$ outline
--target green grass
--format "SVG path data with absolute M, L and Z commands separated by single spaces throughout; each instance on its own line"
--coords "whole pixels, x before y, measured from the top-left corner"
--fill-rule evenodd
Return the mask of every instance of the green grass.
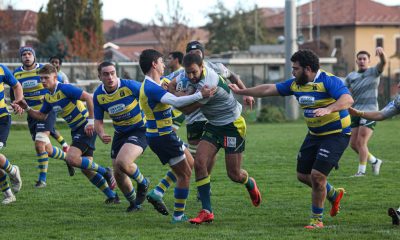
M 351 178 L 358 166 L 357 156 L 348 148 L 340 162 L 340 170 L 332 172 L 329 180 L 335 187 L 344 187 L 347 192 L 343 200 L 341 213 L 335 218 L 330 217 L 328 213 L 330 206 L 326 203 L 325 229 L 314 231 L 304 230 L 303 226 L 308 223 L 311 205 L 310 189 L 298 182 L 296 178 L 296 155 L 306 133 L 306 127 L 304 123 L 249 125 L 243 167 L 256 179 L 263 196 L 263 202 L 259 208 L 253 208 L 244 187 L 229 180 L 226 173 L 222 150 L 212 175 L 212 199 L 215 216 L 215 223 L 196 226 L 188 224 L 170 225 L 170 218 L 159 214 L 145 201 L 141 211 L 129 214 L 125 212 L 128 203 L 123 198 L 121 204 L 109 206 L 103 203 L 105 196 L 101 193 L 79 172 L 73 177 L 69 177 L 64 163 L 58 160 L 50 160 L 48 186 L 44 189 L 36 189 L 32 186 L 37 178 L 36 161 L 32 143 L 27 130 L 20 127 L 11 130 L 7 148 L 3 153 L 14 163 L 20 166 L 24 183 L 22 190 L 17 196 L 17 202 L 7 206 L 0 206 L 0 213 L 2 221 L 1 239 L 242 239 L 400 239 L 400 228 L 391 226 L 391 221 L 386 212 L 388 207 L 396 207 L 400 204 L 399 191 L 398 132 L 399 120 L 378 123 L 377 129 L 370 143 L 370 151 L 384 160 L 380 177 L 371 176 L 370 165 L 367 170 L 369 175 L 363 178 Z M 151 181 L 153 187 L 167 170 L 148 148 L 145 153 L 137 162 L 143 172 Z M 191 192 L 187 205 L 187 216 L 194 217 L 200 209 L 200 203 L 196 201 L 196 189 L 192 179 Z M 96 161 L 104 165 L 110 165 L 109 155 L 110 147 L 97 140 Z M 171 188 L 164 199 L 171 211 L 173 207 L 173 192 Z M 70 137 L 68 129 L 60 128 L 63 134 L 69 141 Z M 183 128 L 179 135 L 184 136 Z M 111 127 L 107 132 L 112 133 Z

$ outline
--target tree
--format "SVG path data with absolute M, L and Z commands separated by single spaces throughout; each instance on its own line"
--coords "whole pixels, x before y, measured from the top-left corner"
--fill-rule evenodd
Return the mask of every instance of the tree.
M 143 26 L 143 25 L 137 22 L 133 21 L 129 19 L 122 19 L 117 25 L 112 27 L 106 34 L 105 32 L 106 37 L 105 37 L 107 42 L 108 41 L 115 39 L 120 38 L 137 33 L 147 29 Z
M 232 12 L 225 8 L 222 2 L 218 1 L 215 7 L 215 11 L 208 14 L 210 21 L 205 27 L 210 32 L 210 39 L 207 45 L 208 50 L 214 53 L 218 53 L 223 51 L 238 50 L 243 50 L 248 49 L 251 44 L 265 43 L 264 33 L 263 35 L 264 29 L 260 23 L 261 20 L 257 17 L 258 11 L 256 7 L 251 11 L 246 10 L 240 3 L 234 12 Z
M 50 36 L 47 37 L 46 41 L 41 43 L 38 48 L 37 53 L 38 57 L 60 56 L 62 58 L 66 57 L 68 53 L 68 41 L 67 39 L 61 31 L 57 30 L 53 32 L 52 32 Z
M 49 0 L 47 5 L 46 12 L 41 10 L 39 13 L 38 26 L 38 37 L 42 42 L 47 41 L 48 36 L 52 35 L 56 31 L 60 31 L 67 39 L 70 47 L 68 49 L 74 52 L 68 53 L 67 58 L 78 58 L 88 60 L 99 60 L 98 58 L 93 59 L 94 56 L 100 56 L 102 53 L 102 45 L 104 41 L 102 33 L 102 13 L 101 15 L 102 3 L 98 0 Z M 84 51 L 78 51 L 75 49 L 84 49 Z
M 152 31 L 156 38 L 160 44 L 160 47 L 163 54 L 167 54 L 172 51 L 180 51 L 184 52 L 187 42 L 191 41 L 193 35 L 195 31 L 187 26 L 185 25 L 190 21 L 187 17 L 182 14 L 182 8 L 180 4 L 179 0 L 166 0 L 167 6 L 167 11 L 162 13 L 160 12 L 157 13 L 156 18 L 159 24 L 158 25 L 153 21 Z

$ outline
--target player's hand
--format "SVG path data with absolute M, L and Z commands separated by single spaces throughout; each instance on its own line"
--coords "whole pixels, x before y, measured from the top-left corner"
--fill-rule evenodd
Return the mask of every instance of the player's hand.
M 376 50 L 376 56 L 380 56 L 384 54 L 384 51 L 382 47 L 377 47 Z
M 99 137 L 104 144 L 107 144 L 111 142 L 112 138 L 110 135 L 104 134 L 100 136 L 99 134 Z
M 163 81 L 161 85 L 161 86 L 163 89 L 168 91 L 168 86 L 169 84 L 165 81 Z
M 254 98 L 251 96 L 243 96 L 243 102 L 245 107 L 246 105 L 250 107 L 250 110 L 252 110 L 252 107 L 255 102 Z
M 212 97 L 215 93 L 217 89 L 217 87 L 211 88 L 210 88 L 207 86 L 203 86 L 201 90 L 201 95 L 202 93 L 203 98 L 207 98 Z
M 15 114 L 20 115 L 22 115 L 23 111 L 24 112 L 23 108 L 18 105 L 19 104 L 11 103 L 11 107 L 13 108 Z
M 328 108 L 317 108 L 319 109 L 315 109 L 313 112 L 315 117 L 319 117 L 324 116 L 331 113 L 332 111 Z
M 352 116 L 356 116 L 358 117 L 363 115 L 363 112 L 351 107 L 348 109 L 350 115 Z
M 94 124 L 89 124 L 89 123 L 85 125 L 84 132 L 85 130 L 86 135 L 91 136 L 93 136 L 94 132 Z
M 228 85 L 231 90 L 236 94 L 240 94 L 240 89 L 236 84 L 232 84 L 232 83 Z
M 28 105 L 25 100 L 22 99 L 18 101 L 14 101 L 11 105 L 15 104 L 19 106 L 23 109 L 29 108 L 28 107 Z

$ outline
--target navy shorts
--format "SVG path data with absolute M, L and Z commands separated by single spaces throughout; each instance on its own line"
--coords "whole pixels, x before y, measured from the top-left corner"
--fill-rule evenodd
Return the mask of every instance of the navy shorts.
M 166 135 L 155 137 L 146 137 L 148 144 L 151 149 L 159 158 L 162 164 L 164 165 L 170 162 L 170 159 L 172 162 L 181 160 L 181 159 L 185 158 L 184 153 L 185 146 L 181 139 L 177 136 L 175 132 L 171 132 L 171 133 Z
M 120 150 L 125 143 L 130 143 L 138 146 L 145 150 L 147 146 L 147 143 L 145 135 L 146 129 L 144 128 L 138 128 L 140 129 L 135 129 L 131 131 L 124 133 L 115 132 L 114 135 L 111 150 L 111 157 L 112 159 L 116 159 Z
M 42 121 L 37 120 L 33 118 L 28 115 L 28 118 L 27 118 L 29 130 L 33 141 L 35 141 L 36 133 L 41 132 L 49 131 L 50 132 L 55 131 L 55 128 L 56 114 L 54 111 L 50 111 L 46 120 Z
M 95 133 L 91 136 L 86 135 L 86 134 L 84 130 L 85 125 L 82 125 L 76 129 L 71 131 L 72 142 L 71 146 L 73 146 L 81 150 L 82 152 L 82 156 L 92 157 L 93 156 L 93 152 L 95 149 L 95 143 L 97 135 Z
M 0 141 L 3 145 L 5 148 L 8 137 L 11 125 L 11 119 L 10 115 L 7 115 L 0 118 Z
M 297 163 L 297 172 L 304 174 L 310 174 L 312 169 L 317 170 L 328 176 L 333 167 L 338 168 L 338 163 L 343 153 L 347 147 L 350 139 L 350 135 L 345 134 L 341 133 L 332 134 L 323 136 L 317 136 L 309 134 L 306 137 L 302 145 L 298 154 Z

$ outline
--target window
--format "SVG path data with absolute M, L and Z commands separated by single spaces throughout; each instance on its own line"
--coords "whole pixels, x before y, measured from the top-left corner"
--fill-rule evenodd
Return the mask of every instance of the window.
M 396 43 L 395 48 L 395 52 L 396 54 L 400 54 L 400 37 L 397 37 L 395 40 L 395 45 Z
M 376 47 L 382 47 L 383 49 L 383 38 L 379 37 L 377 38 L 376 39 Z
M 342 39 L 340 38 L 336 38 L 334 41 L 334 47 L 339 50 L 342 49 Z

